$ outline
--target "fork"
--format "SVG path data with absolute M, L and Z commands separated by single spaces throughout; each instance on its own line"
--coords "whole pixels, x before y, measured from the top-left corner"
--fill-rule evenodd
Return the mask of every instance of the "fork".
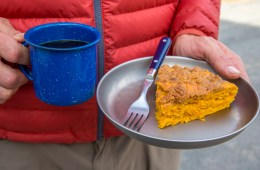
M 123 121 L 124 126 L 133 130 L 139 131 L 143 125 L 147 118 L 149 114 L 149 106 L 147 102 L 146 95 L 149 88 L 152 84 L 154 81 L 157 74 L 157 72 L 161 65 L 171 45 L 171 39 L 168 37 L 163 37 L 160 41 L 156 50 L 155 54 L 153 58 L 150 66 L 147 72 L 147 74 L 144 81 L 142 91 L 140 95 L 137 100 L 133 102 L 129 108 L 125 117 Z

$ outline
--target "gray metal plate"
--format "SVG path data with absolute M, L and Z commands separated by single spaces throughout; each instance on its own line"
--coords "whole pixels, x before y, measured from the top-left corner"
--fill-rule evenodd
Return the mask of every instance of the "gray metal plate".
M 247 82 L 242 79 L 233 80 L 229 80 L 237 85 L 239 89 L 235 102 L 233 102 L 230 108 L 223 110 L 218 113 L 206 116 L 206 121 L 195 120 L 186 124 L 180 124 L 162 129 L 157 128 L 157 122 L 155 118 L 155 92 L 156 88 L 154 84 L 148 91 L 147 98 L 150 108 L 150 114 L 147 120 L 139 132 L 134 131 L 125 127 L 121 124 L 128 109 L 132 102 L 136 100 L 141 91 L 143 82 L 151 61 L 151 57 L 147 57 L 145 58 L 137 59 L 122 64 L 109 71 L 98 84 L 97 93 L 97 100 L 101 109 L 111 122 L 120 130 L 127 135 L 152 145 L 168 148 L 183 149 L 187 149 L 207 147 L 219 144 L 231 139 L 244 130 L 256 117 L 259 111 L 259 98 L 254 88 Z M 198 66 L 214 72 L 214 71 L 206 62 L 183 57 L 171 56 L 167 56 L 165 59 L 163 64 L 167 64 L 171 66 L 176 64 L 191 67 Z

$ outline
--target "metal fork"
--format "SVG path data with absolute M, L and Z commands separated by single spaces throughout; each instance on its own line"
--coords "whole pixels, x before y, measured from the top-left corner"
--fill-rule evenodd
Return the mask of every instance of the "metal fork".
M 168 37 L 163 37 L 160 41 L 156 50 L 155 54 L 153 58 L 150 66 L 148 70 L 143 84 L 143 88 L 141 93 L 138 99 L 134 102 L 132 104 L 129 108 L 125 117 L 123 121 L 123 125 L 129 128 L 134 130 L 139 131 L 140 129 L 143 125 L 149 114 L 149 106 L 147 102 L 146 95 L 149 88 L 152 84 L 154 81 L 157 74 L 157 72 L 161 65 L 171 45 L 171 39 Z

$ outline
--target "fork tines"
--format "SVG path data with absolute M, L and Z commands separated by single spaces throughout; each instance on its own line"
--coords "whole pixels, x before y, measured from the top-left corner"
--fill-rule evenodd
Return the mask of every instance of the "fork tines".
M 139 131 L 142 126 L 144 123 L 146 119 L 146 118 L 143 114 L 135 113 L 131 112 L 128 118 L 127 117 L 123 124 L 125 126 L 134 130 Z

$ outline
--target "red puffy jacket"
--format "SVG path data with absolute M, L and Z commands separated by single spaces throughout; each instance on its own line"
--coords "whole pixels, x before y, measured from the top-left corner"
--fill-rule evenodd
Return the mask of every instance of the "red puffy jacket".
M 159 40 L 164 36 L 169 35 L 173 40 L 177 36 L 185 33 L 190 34 L 211 36 L 217 38 L 218 34 L 219 14 L 220 4 L 219 0 L 111 0 L 36 0 L 32 1 L 26 0 L 22 1 L 18 0 L 1 0 L 0 11 L 0 16 L 4 18 L 8 18 L 15 28 L 23 32 L 32 27 L 44 23 L 58 21 L 68 21 L 79 22 L 95 26 L 102 32 L 102 40 L 99 45 L 98 50 L 98 74 L 100 79 L 104 73 L 119 64 L 132 59 L 153 55 Z M 68 143 L 93 141 L 102 134 L 106 137 L 121 135 L 107 120 L 103 120 L 102 114 L 98 113 L 98 108 L 95 98 L 77 106 L 65 107 L 58 107 L 49 105 L 42 102 L 36 98 L 32 87 L 32 83 L 28 83 L 22 87 L 9 101 L 0 106 L 0 138 L 16 141 L 37 142 L 45 142 Z

